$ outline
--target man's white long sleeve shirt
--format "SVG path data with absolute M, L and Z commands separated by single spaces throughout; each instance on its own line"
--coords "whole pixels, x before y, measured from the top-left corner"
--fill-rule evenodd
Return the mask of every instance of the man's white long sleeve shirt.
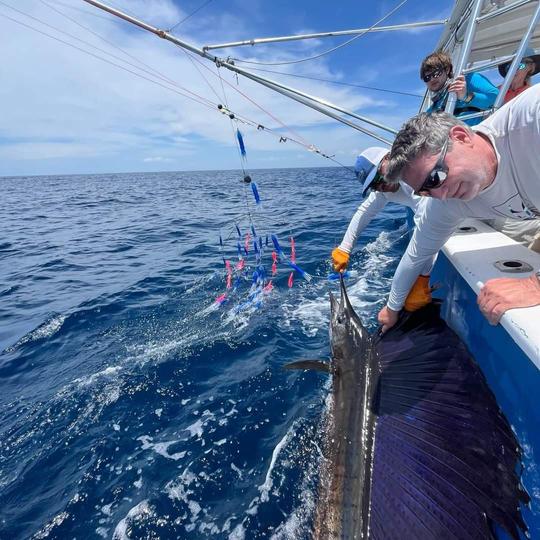
M 402 308 L 409 291 L 425 265 L 441 249 L 463 218 L 488 218 L 503 217 L 520 220 L 536 219 L 540 214 L 540 85 L 535 85 L 505 105 L 490 117 L 472 129 L 488 138 L 493 146 L 498 164 L 496 176 L 492 183 L 471 201 L 427 199 L 422 212 L 418 214 L 414 233 L 406 251 L 395 273 L 388 302 L 388 308 L 398 311 Z
M 403 205 L 411 208 L 416 215 L 419 205 L 425 204 L 425 198 L 414 195 L 412 188 L 405 184 L 400 182 L 400 188 L 395 192 L 371 192 L 358 208 L 350 222 L 339 248 L 347 253 L 351 253 L 359 235 L 369 224 L 374 217 L 390 202 Z

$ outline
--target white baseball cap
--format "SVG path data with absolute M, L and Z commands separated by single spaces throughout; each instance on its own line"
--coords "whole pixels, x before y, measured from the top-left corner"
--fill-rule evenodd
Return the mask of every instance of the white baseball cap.
M 365 196 L 369 188 L 375 177 L 379 165 L 382 160 L 389 152 L 388 148 L 376 147 L 368 148 L 358 155 L 355 165 L 355 172 L 358 179 L 362 184 L 362 196 Z

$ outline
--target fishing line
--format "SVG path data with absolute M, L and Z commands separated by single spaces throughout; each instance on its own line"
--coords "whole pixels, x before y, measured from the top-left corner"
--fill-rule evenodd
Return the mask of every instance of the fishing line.
M 53 1 L 57 4 L 59 4 L 63 6 L 80 12 L 100 19 L 105 20 L 110 22 L 110 17 L 103 16 L 97 13 L 79 8 L 65 3 L 60 1 L 61 0 L 51 0 Z
M 173 82 L 169 83 L 170 80 L 163 76 L 162 77 L 167 83 L 181 88 L 184 92 L 188 92 L 191 96 L 162 84 L 157 81 L 148 78 L 123 66 L 108 60 L 87 50 L 81 48 L 71 43 L 42 31 L 34 27 L 4 14 L 0 14 L 4 17 L 14 22 L 66 45 L 76 49 L 91 56 L 121 69 L 150 82 L 174 92 L 185 97 L 215 110 L 215 105 L 209 100 L 191 91 L 180 86 Z M 0 0 L 0 4 L 36 21 L 64 35 L 66 35 L 86 45 L 98 50 L 103 53 L 135 68 L 148 73 L 153 76 L 157 76 L 156 75 L 137 66 L 102 49 L 92 44 L 80 39 L 49 24 L 39 19 L 14 8 L 5 3 Z M 244 184 L 244 199 L 246 211 L 250 226 L 254 232 L 255 226 L 250 202 L 246 190 L 246 184 Z M 237 147 L 240 151 L 240 161 L 243 173 L 247 176 L 245 167 L 244 156 L 240 149 L 241 144 Z M 227 104 L 227 97 L 223 83 L 223 79 L 218 69 L 218 77 L 219 77 L 224 95 L 224 100 Z M 231 126 L 234 135 L 234 128 L 239 120 L 234 116 L 230 116 Z M 69 17 L 53 8 L 45 2 L 41 2 L 46 6 L 69 19 Z M 284 256 L 280 249 L 280 254 L 286 261 L 293 262 L 289 257 Z M 249 121 L 244 122 L 254 126 L 255 122 Z M 263 212 L 261 216 L 263 219 L 267 217 Z M 292 228 L 289 222 L 289 231 L 292 232 Z M 96 36 L 101 38 L 102 37 L 92 31 Z M 267 110 L 266 112 L 271 116 L 274 117 Z M 127 55 L 127 53 L 118 48 L 122 52 Z M 329 159 L 332 159 L 328 156 L 323 156 Z M 210 86 L 210 82 L 205 79 Z M 83 24 L 78 26 L 80 26 L 84 28 Z M 255 104 L 254 100 L 249 100 L 251 101 Z M 304 146 L 306 144 L 298 143 Z M 312 150 L 313 146 L 308 148 Z M 305 272 L 301 272 L 303 276 Z M 243 95 L 248 99 L 244 94 L 240 92 Z M 134 56 L 133 58 L 138 61 Z M 192 96 L 196 96 L 196 99 Z M 261 125 L 257 125 L 258 128 Z M 116 48 L 118 47 L 112 45 Z M 229 86 L 231 86 L 228 82 Z M 282 123 L 286 128 L 286 126 Z
M 402 2 L 394 8 L 387 14 L 361 33 L 355 36 L 341 44 L 316 55 L 298 60 L 277 62 L 267 62 L 251 61 L 234 58 L 234 60 L 245 64 L 262 65 L 274 66 L 279 65 L 285 65 L 296 64 L 316 59 L 333 52 L 349 44 L 365 35 L 379 24 L 383 22 L 404 5 L 409 0 L 402 0 Z
M 252 71 L 257 71 L 270 73 L 305 79 L 352 87 L 395 94 L 418 98 L 423 98 L 423 95 L 412 93 L 381 88 L 358 84 L 332 80 L 297 74 L 261 68 L 251 68 Z
M 52 35 L 21 21 L 0 12 L 0 16 L 51 39 L 77 50 L 94 58 L 125 71 L 135 76 L 159 86 L 215 111 L 218 104 L 214 103 L 203 96 L 201 96 L 181 86 L 160 74 L 159 78 L 177 88 L 172 88 L 157 81 L 93 53 L 74 44 Z M 344 168 L 351 170 L 352 169 L 318 150 L 313 146 L 307 146 L 303 143 L 289 136 L 288 140 L 318 154 Z M 81 39 L 71 35 L 69 36 L 93 48 L 101 51 L 105 54 L 133 67 L 141 71 L 146 72 L 155 77 L 156 75 L 128 62 L 124 59 L 120 58 Z M 254 128 L 264 127 L 264 131 L 268 132 L 278 138 L 282 137 L 273 130 L 256 122 L 237 115 L 238 120 Z M 41 24 L 45 25 L 62 34 L 68 34 L 57 28 L 41 20 L 0 1 L 2 5 L 20 13 L 25 16 L 32 18 Z M 149 66 L 152 71 L 158 72 Z M 187 95 L 185 92 L 193 95 Z
M 50 9 L 86 30 L 114 48 L 149 69 L 144 69 L 130 62 L 73 35 L 47 23 L 33 16 L 0 1 L 1 4 L 54 30 L 105 54 L 108 56 L 164 81 L 176 87 L 184 92 L 191 94 L 212 107 L 216 105 L 206 98 L 182 86 L 139 59 L 125 51 L 97 33 L 50 5 L 44 0 L 39 0 Z M 144 79 L 159 85 L 156 81 L 148 79 L 125 68 L 77 47 L 73 45 L 36 29 L 30 26 L 26 25 L 27 27 L 88 54 L 138 76 Z M 300 141 L 289 136 L 288 139 L 302 146 L 308 150 L 319 154 L 323 157 L 332 161 L 342 167 L 352 170 L 348 167 L 304 140 Z M 249 97 L 237 88 L 225 81 L 230 86 L 248 100 L 280 124 L 286 129 L 298 137 L 302 138 L 280 120 Z M 194 62 L 196 62 L 209 71 L 212 75 L 217 76 L 208 67 L 182 49 L 196 68 Z M 247 119 L 237 118 L 241 121 L 259 129 L 261 127 L 274 134 L 273 130 L 266 128 L 255 122 Z M 220 98 L 212 86 L 200 70 L 198 70 L 200 74 L 219 100 Z M 228 107 L 225 91 L 223 84 L 223 79 L 218 71 L 217 75 L 220 81 L 226 105 Z M 281 135 L 276 134 L 280 142 L 286 140 Z M 23 25 L 25 24 L 12 18 L 13 21 Z M 180 93 L 186 97 L 190 97 Z
M 187 52 L 193 59 L 197 63 L 202 67 L 210 72 L 213 76 L 217 76 L 220 80 L 223 92 L 225 95 L 224 83 L 241 95 L 247 100 L 267 115 L 292 134 L 299 139 L 303 140 L 303 145 L 307 148 L 313 147 L 299 134 L 289 127 L 277 117 L 259 104 L 238 88 L 222 77 L 219 71 L 219 67 L 217 64 L 217 73 L 215 73 L 206 65 L 193 55 Z
M 154 76 L 159 78 L 172 85 L 191 93 L 192 92 L 181 86 L 138 58 L 130 54 L 102 36 L 77 21 L 49 4 L 44 0 L 40 0 L 44 5 L 100 39 L 117 50 L 149 69 L 150 71 L 145 70 L 92 44 L 77 37 L 61 30 L 30 15 L 5 4 L 4 2 L 0 2 L 10 8 L 51 28 L 91 47 L 133 67 Z M 185 49 L 181 49 L 219 100 L 222 99 L 216 92 L 208 80 L 196 65 L 195 61 L 215 75 L 208 67 L 193 57 Z M 295 133 L 283 123 L 259 106 L 261 110 L 283 125 L 287 129 L 292 133 Z M 226 106 L 228 107 L 225 91 L 223 84 L 223 79 L 218 75 L 220 80 Z M 234 89 L 248 99 L 250 98 L 237 89 L 233 86 Z M 304 146 L 309 149 L 314 146 L 305 144 Z M 249 121 L 250 125 L 257 126 L 255 122 Z M 207 99 L 202 96 L 197 96 L 203 99 Z M 249 100 L 253 103 L 257 105 L 253 100 Z
M 194 15 L 199 11 L 208 5 L 208 4 L 212 2 L 214 0 L 207 0 L 206 2 L 201 5 L 191 13 L 175 25 L 166 32 L 170 33 L 177 27 L 182 24 Z
M 149 69 L 153 75 L 177 87 L 182 88 L 179 84 L 143 61 L 124 50 L 114 43 L 105 38 L 99 34 L 58 9 L 52 6 L 46 0 L 40 0 L 42 4 L 46 5 L 50 9 L 54 11 L 63 17 L 90 33 L 104 42 L 133 60 Z M 133 65 L 122 59 L 115 56 L 108 52 L 98 48 L 94 45 L 85 41 L 83 41 L 76 37 L 66 33 L 67 35 L 103 52 L 128 64 L 129 65 Z M 133 66 L 144 71 L 139 66 Z M 61 31 L 53 27 L 56 31 Z
M 128 72 L 140 78 L 167 89 L 203 105 L 213 110 L 217 105 L 206 98 L 195 93 L 175 83 L 169 83 L 178 88 L 172 88 L 125 67 L 93 53 L 74 44 L 52 35 L 30 25 L 2 13 L 0 13 L 3 17 L 52 39 L 104 62 Z M 37 18 L 23 12 L 5 3 L 0 0 L 0 4 L 5 6 L 46 26 L 62 34 L 73 38 L 116 59 L 141 71 L 146 72 L 155 77 L 155 75 L 129 62 L 93 45 L 67 33 Z M 192 95 L 185 95 L 187 93 Z
M 198 72 L 203 79 L 219 101 L 221 101 L 222 97 L 220 97 L 213 87 L 195 63 L 192 58 L 185 49 L 181 48 L 181 49 L 185 54 L 186 56 L 193 66 Z M 226 105 L 228 109 L 228 105 L 226 104 Z
M 226 80 L 220 75 L 219 66 L 216 66 L 218 72 L 215 73 L 207 66 L 195 57 L 190 55 L 195 62 L 215 76 L 219 77 L 223 93 L 225 93 L 223 82 L 278 123 L 285 129 L 301 139 L 302 141 L 290 136 L 284 137 L 278 132 L 270 128 L 254 122 L 239 115 L 235 115 L 237 119 L 250 124 L 258 130 L 268 131 L 282 142 L 289 140 L 303 147 L 310 152 L 316 153 L 329 160 L 337 164 L 337 165 L 354 173 L 354 169 L 342 163 L 326 153 L 307 141 L 273 114 L 255 101 L 246 94 Z M 226 97 L 223 99 L 226 101 Z

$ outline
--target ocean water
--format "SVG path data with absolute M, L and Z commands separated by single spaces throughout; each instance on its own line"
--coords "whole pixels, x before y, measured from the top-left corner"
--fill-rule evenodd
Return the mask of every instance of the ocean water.
M 322 418 L 328 395 L 328 378 L 320 374 L 284 371 L 283 364 L 302 358 L 328 358 L 329 291 L 338 287 L 329 279 L 329 252 L 338 244 L 360 199 L 359 186 L 349 171 L 335 168 L 252 171 L 263 202 L 257 206 L 239 171 L 0 178 L 3 200 L 0 231 L 0 538 L 13 540 L 30 538 L 199 539 L 309 538 L 318 478 Z M 372 329 L 406 240 L 405 211 L 390 204 L 363 233 L 353 258 L 348 283 L 352 303 Z M 250 237 L 247 256 L 243 250 L 251 218 L 262 247 L 261 261 L 270 275 L 272 243 L 266 244 L 266 235 L 276 234 L 287 257 L 294 237 L 297 264 L 314 277 L 308 282 L 295 272 L 292 287 L 288 286 L 291 268 L 281 259 L 269 290 L 254 286 L 252 275 L 259 262 Z M 237 223 L 246 269 L 237 271 Z M 223 258 L 233 262 L 232 288 L 228 289 Z M 214 300 L 225 292 L 227 301 L 218 306 Z

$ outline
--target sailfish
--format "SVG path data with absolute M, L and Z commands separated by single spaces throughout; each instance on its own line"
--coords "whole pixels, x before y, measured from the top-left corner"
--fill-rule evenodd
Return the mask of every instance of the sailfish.
M 332 378 L 331 404 L 327 413 L 324 452 L 312 537 L 317 540 L 344 539 L 371 540 L 491 540 L 497 538 L 496 530 L 502 528 L 511 539 L 518 540 L 527 530 L 521 507 L 531 501 L 520 480 L 521 450 L 519 443 L 479 367 L 459 338 L 440 317 L 440 306 L 434 303 L 404 317 L 382 337 L 370 335 L 351 305 L 342 277 L 339 303 L 331 294 L 331 362 L 308 360 L 287 364 L 288 369 L 314 369 L 329 373 Z

